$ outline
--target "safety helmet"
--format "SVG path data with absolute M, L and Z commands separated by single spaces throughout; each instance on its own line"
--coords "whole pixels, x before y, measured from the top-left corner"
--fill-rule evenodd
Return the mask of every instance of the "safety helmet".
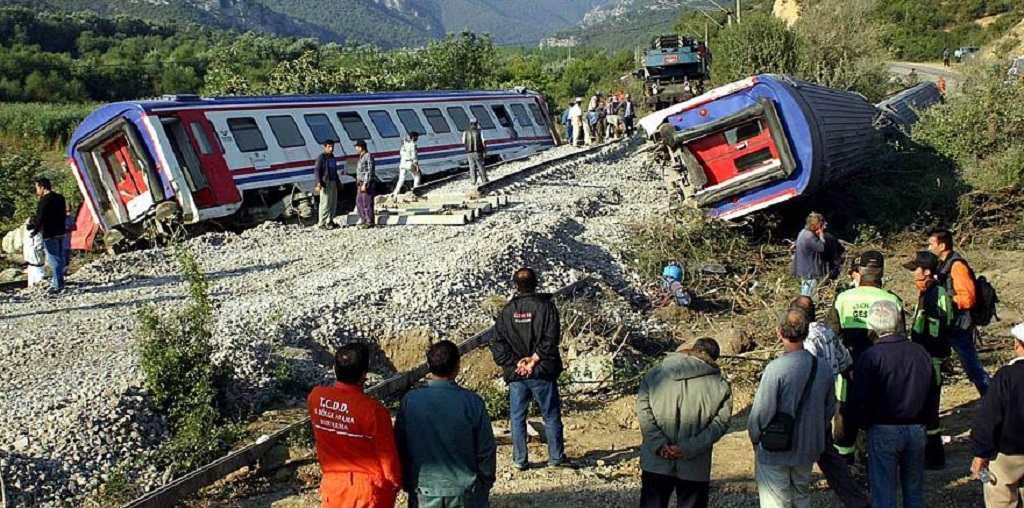
M 682 276 L 682 269 L 677 265 L 669 265 L 664 267 L 663 272 L 663 277 L 669 278 L 675 281 L 680 281 Z

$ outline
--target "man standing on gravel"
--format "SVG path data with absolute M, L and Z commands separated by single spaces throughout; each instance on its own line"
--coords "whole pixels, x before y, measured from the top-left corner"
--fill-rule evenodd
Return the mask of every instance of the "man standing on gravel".
M 825 251 L 825 222 L 823 216 L 818 213 L 812 213 L 807 217 L 805 228 L 800 232 L 796 241 L 792 270 L 792 275 L 801 280 L 801 295 L 813 297 L 817 286 L 827 273 L 822 257 Z
M 1021 402 L 1024 397 L 1024 324 L 1018 324 L 1012 328 L 1014 359 L 997 371 L 992 381 L 992 388 L 986 395 L 972 425 L 971 437 L 974 457 L 971 468 L 974 477 L 981 480 L 987 471 L 989 477 L 983 485 L 986 508 L 1019 508 L 1021 491 L 1024 486 L 1024 434 L 1020 433 L 1024 426 L 1024 406 Z
M 621 106 L 623 111 L 623 116 L 625 131 L 627 138 L 631 138 L 634 133 L 635 105 L 631 99 L 629 94 L 626 94 L 623 102 Z
M 748 420 L 748 432 L 756 454 L 755 473 L 761 508 L 809 508 L 812 465 L 818 461 L 828 442 L 827 434 L 835 408 L 834 383 L 830 366 L 805 350 L 802 344 L 808 333 L 808 322 L 803 311 L 791 308 L 782 317 L 776 331 L 785 352 L 767 365 L 761 377 Z
M 548 449 L 548 467 L 572 467 L 565 455 L 560 398 L 557 381 L 564 368 L 559 350 L 561 331 L 559 313 L 551 294 L 536 292 L 539 280 L 531 268 L 523 268 L 514 273 L 513 282 L 517 294 L 509 301 L 496 319 L 491 349 L 494 360 L 503 370 L 503 377 L 509 386 L 511 431 L 513 448 L 513 466 L 520 471 L 529 468 L 527 442 L 527 411 L 531 395 L 537 402 L 543 417 Z
M 368 152 L 365 140 L 357 140 L 355 144 L 356 152 L 359 157 L 357 165 L 356 178 L 357 190 L 356 205 L 361 221 L 361 227 L 372 229 L 375 225 L 374 208 L 375 162 L 373 156 Z
M 467 153 L 470 176 L 473 184 L 477 185 L 479 179 L 479 184 L 484 184 L 488 182 L 484 163 L 486 154 L 486 144 L 484 140 L 476 118 L 471 118 L 469 127 L 463 134 L 463 141 Z
M 52 291 L 56 292 L 64 289 L 65 263 L 64 242 L 66 233 L 65 224 L 67 206 L 64 196 L 53 191 L 51 181 L 46 178 L 39 178 L 35 183 L 35 192 L 39 199 L 36 213 L 31 219 L 27 227 L 28 231 L 34 234 L 40 234 L 42 238 L 45 252 L 46 262 L 52 268 Z
M 719 345 L 712 338 L 701 338 L 696 341 L 691 349 L 670 353 L 647 373 L 641 382 L 636 404 L 642 434 L 641 457 L 642 482 L 640 508 L 667 508 L 674 490 L 679 508 L 705 508 L 709 506 L 709 493 L 713 445 L 727 433 L 732 412 L 731 386 L 722 378 L 720 369 L 716 362 L 720 354 Z
M 590 144 L 590 134 L 586 127 L 586 123 L 584 117 L 584 113 L 581 105 L 583 98 L 577 97 L 574 102 L 569 114 L 573 129 L 573 146 L 580 146 L 581 143 L 588 145 Z
M 356 506 L 379 508 L 392 508 L 401 485 L 401 470 L 389 411 L 380 403 L 362 392 L 369 368 L 369 349 L 363 343 L 349 343 L 342 346 L 335 355 L 335 370 L 338 381 L 334 386 L 317 386 L 308 396 L 308 406 L 315 439 L 318 459 L 323 475 L 320 490 L 321 501 L 324 508 L 350 508 Z
M 322 229 L 335 229 L 334 221 L 337 205 L 337 196 L 339 177 L 337 170 L 336 160 L 333 154 L 336 140 L 328 139 L 323 142 L 323 152 L 317 157 L 314 169 L 316 183 L 315 187 L 320 199 L 319 208 L 319 220 L 318 227 Z
M 808 336 L 804 343 L 805 349 L 828 364 L 834 380 L 840 379 L 840 374 L 848 371 L 852 365 L 852 357 L 837 335 L 827 326 L 815 320 L 816 314 L 814 301 L 809 296 L 799 296 L 791 302 L 790 308 L 801 310 L 809 323 Z M 832 432 L 826 432 L 826 446 L 817 462 L 830 487 L 846 508 L 869 508 L 871 503 L 863 488 L 854 480 L 849 466 L 834 445 Z
M 897 488 L 902 489 L 903 508 L 921 508 L 925 507 L 923 487 L 928 406 L 935 383 L 931 358 L 923 347 L 908 340 L 903 332 L 903 308 L 888 300 L 880 300 L 870 305 L 867 318 L 868 324 L 879 337 L 875 344 L 858 358 L 855 365 L 856 382 L 852 384 L 848 403 L 851 408 L 850 415 L 856 419 L 860 427 L 866 429 L 869 466 L 869 483 L 874 506 L 884 508 L 897 506 Z
M 460 355 L 458 347 L 453 342 L 445 340 L 432 345 L 427 354 L 427 364 L 432 377 L 424 388 L 411 391 L 403 397 L 395 426 L 396 441 L 403 466 L 404 489 L 409 495 L 409 508 L 484 508 L 488 507 L 489 493 L 496 479 L 496 447 L 491 424 L 484 401 L 480 396 L 457 385 L 455 379 L 460 370 Z
M 952 297 L 956 308 L 954 315 L 954 324 L 949 335 L 950 344 L 956 352 L 970 381 L 974 384 L 979 394 L 984 397 L 990 382 L 990 377 L 981 363 L 974 341 L 976 327 L 973 322 L 970 311 L 976 302 L 976 288 L 974 274 L 965 258 L 953 250 L 954 240 L 951 231 L 943 229 L 934 229 L 928 235 L 928 250 L 937 256 L 941 263 L 939 267 L 940 279 Z

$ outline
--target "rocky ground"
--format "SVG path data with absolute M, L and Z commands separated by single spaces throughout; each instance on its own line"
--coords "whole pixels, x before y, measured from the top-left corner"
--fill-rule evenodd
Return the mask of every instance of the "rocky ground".
M 612 287 L 626 287 L 631 280 L 620 253 L 629 224 L 666 209 L 668 200 L 656 170 L 649 168 L 634 144 L 622 143 L 556 167 L 533 178 L 529 186 L 511 196 L 512 206 L 465 227 L 420 226 L 324 231 L 270 222 L 240 234 L 208 234 L 186 242 L 211 280 L 217 315 L 218 360 L 233 367 L 235 375 L 234 399 L 238 406 L 259 407 L 271 393 L 277 371 L 273 358 L 287 360 L 294 382 L 306 385 L 326 380 L 331 349 L 352 338 L 382 344 L 412 328 L 435 337 L 481 327 L 490 319 L 480 304 L 495 295 L 508 296 L 511 271 L 526 264 L 539 270 L 544 288 L 553 289 L 590 274 L 604 280 Z M 155 414 L 142 382 L 133 335 L 142 305 L 172 308 L 184 299 L 184 290 L 173 255 L 163 248 L 103 258 L 84 267 L 70 278 L 71 287 L 62 295 L 50 296 L 39 286 L 0 300 L 0 385 L 0 472 L 16 505 L 75 503 L 106 480 L 117 465 L 127 469 L 135 482 L 150 487 L 167 480 L 145 460 L 165 434 L 164 421 Z M 377 374 L 394 372 L 392 363 L 381 354 Z M 508 173 L 534 161 L 503 165 L 492 176 Z M 543 158 L 564 154 L 573 148 L 563 147 L 544 153 Z M 457 192 L 462 184 L 455 183 L 434 192 Z

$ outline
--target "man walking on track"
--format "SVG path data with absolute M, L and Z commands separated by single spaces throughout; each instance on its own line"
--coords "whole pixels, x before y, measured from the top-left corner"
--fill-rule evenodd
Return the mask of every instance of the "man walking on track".
M 531 396 L 537 401 L 543 418 L 548 448 L 548 467 L 572 467 L 565 455 L 561 403 L 557 381 L 564 368 L 559 349 L 561 334 L 559 313 L 551 294 L 536 292 L 539 280 L 531 268 L 522 268 L 516 272 L 513 278 L 516 294 L 503 309 L 496 320 L 491 350 L 495 363 L 503 369 L 503 376 L 509 387 L 511 429 L 513 449 L 513 466 L 520 471 L 529 468 L 526 430 L 528 402 Z
M 362 393 L 369 366 L 369 350 L 365 344 L 350 343 L 340 347 L 335 356 L 335 370 L 338 381 L 334 386 L 317 386 L 308 396 L 308 406 L 316 444 L 317 455 L 323 475 L 320 490 L 321 501 L 324 508 L 390 508 L 394 506 L 396 495 L 402 484 L 399 460 L 389 411 L 381 403 Z

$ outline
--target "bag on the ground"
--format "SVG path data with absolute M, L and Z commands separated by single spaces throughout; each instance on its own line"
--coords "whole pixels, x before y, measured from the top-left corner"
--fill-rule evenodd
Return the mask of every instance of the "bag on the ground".
M 762 430 L 760 442 L 762 449 L 773 452 L 784 452 L 792 449 L 796 420 L 800 416 L 803 405 L 808 396 L 815 377 L 818 363 L 813 354 L 811 358 L 812 365 L 810 374 L 797 405 L 795 416 L 778 410 L 767 425 Z

